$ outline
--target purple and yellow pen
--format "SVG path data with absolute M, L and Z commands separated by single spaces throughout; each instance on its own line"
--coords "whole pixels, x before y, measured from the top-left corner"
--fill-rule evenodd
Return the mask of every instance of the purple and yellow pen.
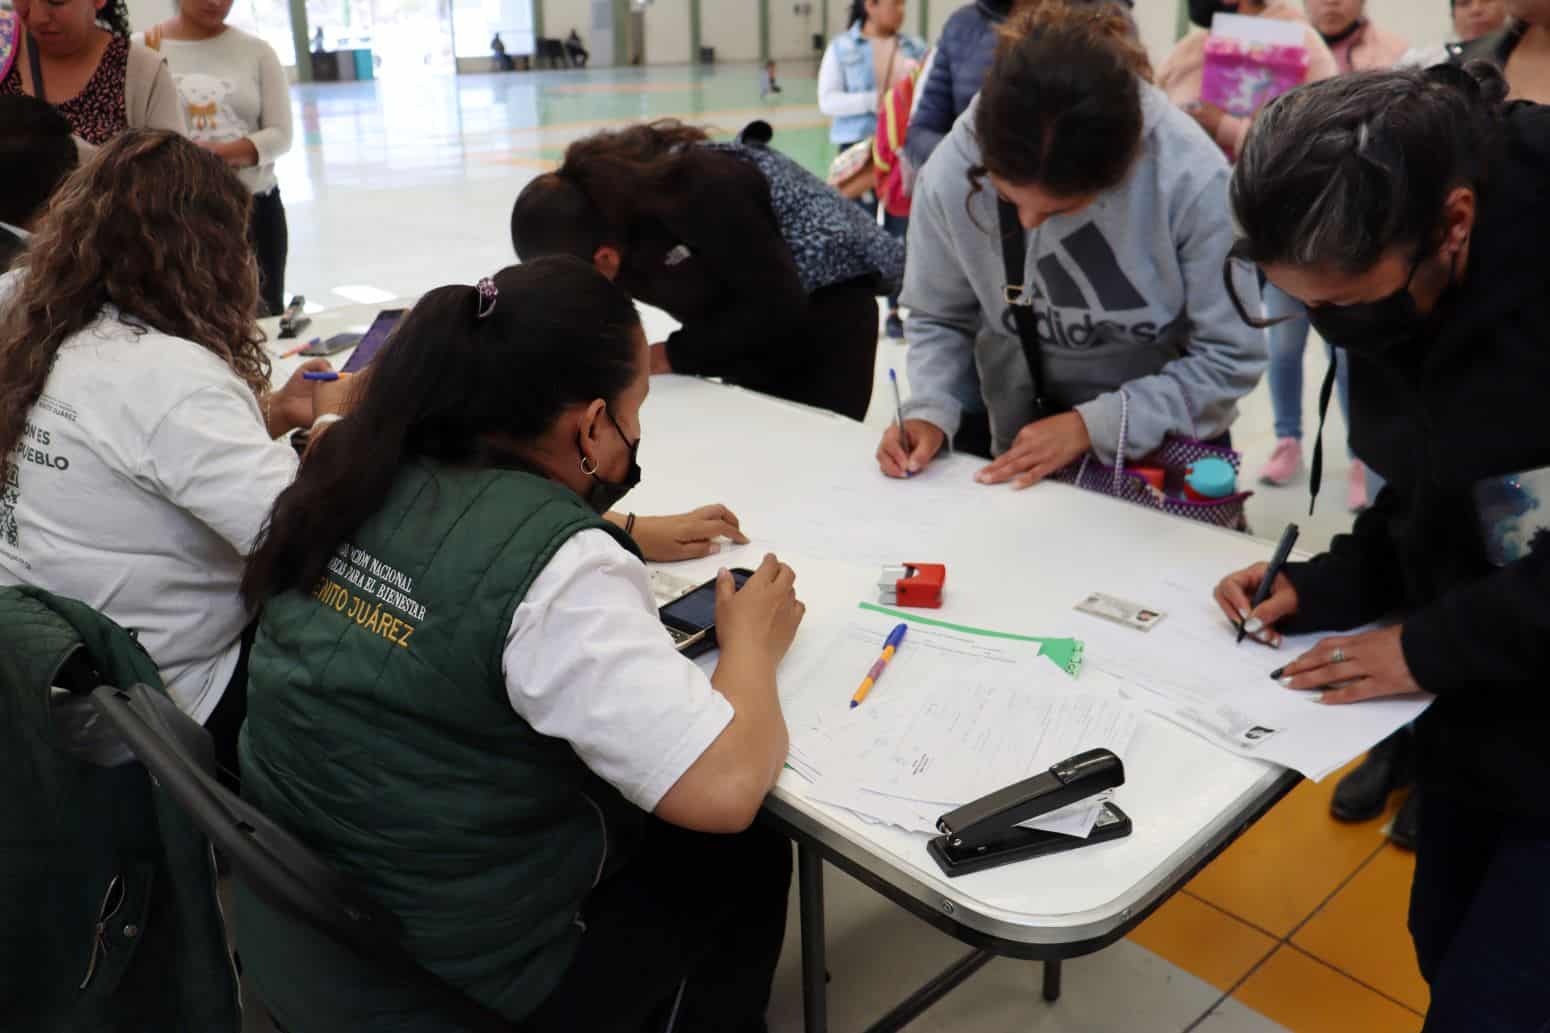
M 892 630 L 887 638 L 880 657 L 872 667 L 854 694 L 850 703 L 852 710 L 864 701 L 897 651 L 907 632 L 907 624 L 901 623 Z

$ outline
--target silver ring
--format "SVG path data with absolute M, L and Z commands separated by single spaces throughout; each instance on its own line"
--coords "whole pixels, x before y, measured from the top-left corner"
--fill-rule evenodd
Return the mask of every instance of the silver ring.
M 1331 662 L 1335 664 L 1340 664 L 1347 661 L 1347 657 L 1343 650 L 1337 647 L 1333 652 L 1331 658 Z

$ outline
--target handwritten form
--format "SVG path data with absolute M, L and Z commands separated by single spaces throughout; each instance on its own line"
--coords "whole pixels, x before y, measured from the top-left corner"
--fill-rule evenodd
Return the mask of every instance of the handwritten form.
M 852 710 L 848 701 L 898 619 L 860 610 L 802 670 L 783 674 L 783 704 L 791 737 L 790 766 L 813 784 L 807 795 L 867 819 L 922 833 L 934 833 L 937 818 L 960 805 L 1047 770 L 1052 764 L 1090 748 L 1109 748 L 1123 759 L 1143 710 L 1100 681 L 1078 683 L 1039 653 L 1037 645 L 912 624 L 899 652 L 864 704 Z M 1096 797 L 1028 823 L 1032 827 L 1086 837 L 1098 816 L 1104 798 Z

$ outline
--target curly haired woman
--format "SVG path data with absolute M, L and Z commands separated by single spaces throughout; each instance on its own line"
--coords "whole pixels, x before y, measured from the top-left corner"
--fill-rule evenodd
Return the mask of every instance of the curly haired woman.
M 269 362 L 252 319 L 259 284 L 246 236 L 250 194 L 221 159 L 171 132 L 130 130 L 111 141 L 61 187 L 35 229 L 30 248 L 0 284 L 0 585 L 28 584 L 84 601 L 135 633 L 157 664 L 172 698 L 212 731 L 223 766 L 235 772 L 235 737 L 245 710 L 248 611 L 237 592 L 245 560 L 275 499 L 294 477 L 298 459 L 282 435 L 313 423 L 322 391 L 342 392 L 295 376 L 281 391 L 269 392 Z

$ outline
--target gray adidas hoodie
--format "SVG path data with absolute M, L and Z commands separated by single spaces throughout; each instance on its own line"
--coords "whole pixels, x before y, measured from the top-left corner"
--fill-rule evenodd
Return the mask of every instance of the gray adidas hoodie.
M 1237 400 L 1253 388 L 1267 365 L 1266 335 L 1242 323 L 1224 289 L 1221 272 L 1233 238 L 1227 191 L 1230 169 L 1216 144 L 1159 90 L 1143 84 L 1144 143 L 1142 153 L 1128 178 L 1083 212 L 1054 217 L 1029 234 L 1025 268 L 1037 313 L 1046 397 L 1082 414 L 1099 458 L 1112 463 L 1121 443 L 1121 386 L 1128 400 L 1127 458 L 1152 452 L 1169 433 L 1209 440 L 1227 431 L 1237 416 Z M 1005 273 L 997 230 L 996 194 L 987 181 L 973 199 L 967 173 L 981 156 L 973 127 L 978 99 L 970 105 L 922 171 L 915 187 L 902 303 L 910 309 L 908 369 L 912 395 L 905 412 L 956 434 L 963 407 L 953 394 L 977 364 L 997 455 L 1006 450 L 1032 416 L 1032 381 L 1004 295 Z M 1235 267 L 1236 287 L 1249 312 L 1259 311 L 1258 279 L 1250 267 Z

